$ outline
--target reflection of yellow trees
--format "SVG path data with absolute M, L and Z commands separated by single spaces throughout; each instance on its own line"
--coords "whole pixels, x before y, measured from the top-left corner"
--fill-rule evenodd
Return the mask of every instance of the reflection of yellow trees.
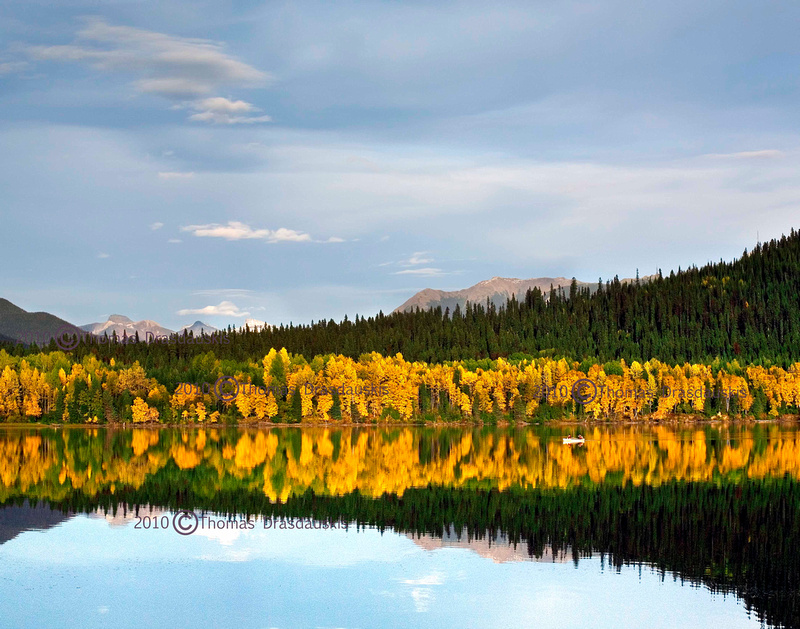
M 123 452 L 108 450 L 101 431 L 30 434 L 18 432 L 0 433 L 0 500 L 16 495 L 56 498 L 76 489 L 89 495 L 122 487 L 140 488 L 151 476 L 163 472 L 180 474 L 203 468 L 203 490 L 213 492 L 236 481 L 277 501 L 312 490 L 322 495 L 340 495 L 355 491 L 374 497 L 387 494 L 401 495 L 408 489 L 428 486 L 463 487 L 477 485 L 505 490 L 511 487 L 557 489 L 588 483 L 643 484 L 655 486 L 674 480 L 701 482 L 728 476 L 758 478 L 790 476 L 800 481 L 800 433 L 782 433 L 776 428 L 767 431 L 756 448 L 752 431 L 715 434 L 705 430 L 681 431 L 660 427 L 649 429 L 594 429 L 588 434 L 585 446 L 573 448 L 529 431 L 450 432 L 430 435 L 411 428 L 388 431 L 312 429 L 245 431 L 190 430 L 182 432 L 133 429 Z
M 133 429 L 132 434 L 132 447 L 135 456 L 139 456 L 145 452 L 149 447 L 158 443 L 159 439 L 159 433 L 154 430 Z
M 277 437 L 273 434 L 259 432 L 253 439 L 247 434 L 243 435 L 239 440 L 235 448 L 234 464 L 240 468 L 251 469 L 265 461 L 268 456 L 270 457 L 274 456 L 277 446 Z

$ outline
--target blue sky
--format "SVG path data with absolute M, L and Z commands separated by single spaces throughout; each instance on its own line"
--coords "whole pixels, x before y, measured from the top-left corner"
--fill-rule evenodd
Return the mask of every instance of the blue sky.
M 215 325 L 240 324 L 247 317 L 287 323 L 389 311 L 421 288 L 459 289 L 491 277 L 575 276 L 586 281 L 734 258 L 755 243 L 798 227 L 798 67 L 800 44 L 795 32 L 800 6 L 787 2 L 741 2 L 333 3 L 167 2 L 6 2 L 0 9 L 0 209 L 4 233 L 0 256 L 0 295 L 28 310 L 47 310 L 77 324 L 103 320 L 111 313 L 154 319 L 172 329 L 199 319 Z

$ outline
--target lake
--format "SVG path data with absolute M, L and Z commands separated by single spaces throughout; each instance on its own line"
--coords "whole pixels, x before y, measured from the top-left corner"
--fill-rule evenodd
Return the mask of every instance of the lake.
M 366 428 L 170 429 L 0 428 L 0 626 L 7 627 L 486 627 L 723 627 L 800 626 L 800 433 L 793 424 L 721 425 L 584 427 L 585 444 L 567 446 L 561 440 L 573 427 Z

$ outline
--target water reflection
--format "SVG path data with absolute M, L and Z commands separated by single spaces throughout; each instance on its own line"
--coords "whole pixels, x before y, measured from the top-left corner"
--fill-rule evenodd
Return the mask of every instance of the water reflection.
M 43 532 L 25 531 L 0 547 L 0 625 L 12 627 L 62 626 L 67 627 L 243 627 L 494 627 L 501 626 L 578 627 L 701 626 L 756 627 L 759 623 L 735 598 L 712 594 L 705 589 L 687 587 L 649 566 L 610 568 L 600 557 L 582 558 L 576 566 L 561 553 L 547 552 L 534 562 L 502 537 L 475 541 L 452 530 L 439 548 L 433 536 L 416 537 L 367 527 L 327 530 L 292 529 L 200 530 L 186 537 L 167 529 L 141 531 L 131 513 L 124 517 L 94 513 L 72 516 Z M 0 508 L 1 519 L 29 507 Z M 149 510 L 150 515 L 174 517 L 172 512 Z
M 636 625 L 661 605 L 662 596 L 674 596 L 674 609 L 684 609 L 690 589 L 680 588 L 641 605 L 642 617 L 621 618 L 593 594 L 624 581 L 617 604 L 630 607 L 646 581 L 662 585 L 675 578 L 703 587 L 701 606 L 724 602 L 711 624 L 747 622 L 739 604 L 773 626 L 800 626 L 800 446 L 797 428 L 758 425 L 749 427 L 621 427 L 591 430 L 584 446 L 563 445 L 564 429 L 387 429 L 159 430 L 9 429 L 0 431 L 0 506 L 0 530 L 10 540 L 0 546 L 0 562 L 26 558 L 19 544 L 30 532 L 11 538 L 7 514 L 28 508 L 28 515 L 15 515 L 23 532 L 37 500 L 47 503 L 70 519 L 40 535 L 57 538 L 64 549 L 50 548 L 48 558 L 70 563 L 71 554 L 86 551 L 116 556 L 116 569 L 128 574 L 127 562 L 184 561 L 175 549 L 191 550 L 215 562 L 287 561 L 295 568 L 279 575 L 271 564 L 257 568 L 285 581 L 301 577 L 307 565 L 360 566 L 350 574 L 314 574 L 337 592 L 344 577 L 364 584 L 377 619 L 383 613 L 383 596 L 411 598 L 415 612 L 450 609 L 451 621 L 437 626 L 464 625 L 466 617 L 453 611 L 454 600 L 468 607 L 459 588 L 446 589 L 435 574 L 451 574 L 453 568 L 431 563 L 426 574 L 406 574 L 403 594 L 396 588 L 374 589 L 385 577 L 363 567 L 385 542 L 400 564 L 420 553 L 437 557 L 470 556 L 475 568 L 457 568 L 485 589 L 476 600 L 493 591 L 495 616 L 476 615 L 475 627 L 499 625 L 497 601 L 510 610 L 505 624 L 520 625 L 518 614 L 535 607 L 525 586 L 534 583 L 537 596 L 550 585 L 537 570 L 556 570 L 568 589 L 546 600 L 566 620 L 597 625 L 593 613 L 572 610 L 571 596 L 582 605 L 599 605 L 622 626 Z M 190 535 L 177 535 L 170 518 L 181 510 L 208 517 L 288 519 L 334 523 L 337 529 L 202 529 Z M 274 626 L 401 626 L 415 623 L 336 615 L 325 621 L 298 621 L 286 612 Z M 167 526 L 142 531 L 130 523 L 145 514 L 166 518 Z M 497 586 L 498 570 L 523 570 L 517 582 Z M 78 537 L 100 525 L 123 536 Z M 352 602 L 343 597 L 318 603 L 344 609 Z M 242 568 L 234 577 L 249 584 L 255 568 Z M 432 594 L 447 589 L 447 606 Z M 166 585 L 177 596 L 200 596 Z M 714 598 L 709 592 L 736 595 L 739 599 Z M 642 567 L 642 581 L 625 581 Z M 525 603 L 505 602 L 513 594 Z
M 196 492 L 210 494 L 230 485 L 260 491 L 272 501 L 284 501 L 311 491 L 318 495 L 344 495 L 355 491 L 374 498 L 388 493 L 400 496 L 409 489 L 423 487 L 539 488 L 562 489 L 586 484 L 643 485 L 658 486 L 665 482 L 779 478 L 786 475 L 800 480 L 800 432 L 771 425 L 747 429 L 597 428 L 588 433 L 585 445 L 571 446 L 561 443 L 561 433 L 543 429 L 516 429 L 442 430 L 406 428 L 389 430 L 337 429 L 206 430 L 110 429 L 0 430 L 0 503 L 17 496 L 61 499 L 76 491 L 90 496 L 123 488 L 139 488 L 154 478 L 191 485 Z

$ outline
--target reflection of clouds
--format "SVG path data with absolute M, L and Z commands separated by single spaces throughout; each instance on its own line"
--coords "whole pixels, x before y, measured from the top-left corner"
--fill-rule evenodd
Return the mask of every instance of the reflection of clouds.
M 542 618 L 558 618 L 563 626 L 581 625 L 581 620 L 585 617 L 580 610 L 583 607 L 600 604 L 594 598 L 593 593 L 583 588 L 565 587 L 561 585 L 550 585 L 542 587 L 537 587 L 534 591 L 526 593 L 521 603 L 527 608 L 526 615 Z
M 217 529 L 207 528 L 198 528 L 194 535 L 202 536 L 210 540 L 213 540 L 224 546 L 229 547 L 233 546 L 235 541 L 239 538 L 242 532 L 241 530 L 230 528 L 221 528 Z
M 428 575 L 425 575 L 416 579 L 410 579 L 402 580 L 401 583 L 405 585 L 414 586 L 411 590 L 410 595 L 414 602 L 416 612 L 426 612 L 429 610 L 431 603 L 435 601 L 435 596 L 433 588 L 424 586 L 432 586 L 443 585 L 445 581 L 444 574 L 439 572 L 435 572 Z
M 430 575 L 424 576 L 418 579 L 409 579 L 401 582 L 408 585 L 440 585 L 444 583 L 443 575 L 440 573 L 433 573 Z
M 432 590 L 429 588 L 415 588 L 411 591 L 411 595 L 414 601 L 415 608 L 417 612 L 424 612 L 428 611 L 430 604 L 434 599 Z
M 201 561 L 241 563 L 250 561 L 254 558 L 252 552 L 248 550 L 239 550 L 227 549 L 217 554 L 203 554 L 197 557 Z

